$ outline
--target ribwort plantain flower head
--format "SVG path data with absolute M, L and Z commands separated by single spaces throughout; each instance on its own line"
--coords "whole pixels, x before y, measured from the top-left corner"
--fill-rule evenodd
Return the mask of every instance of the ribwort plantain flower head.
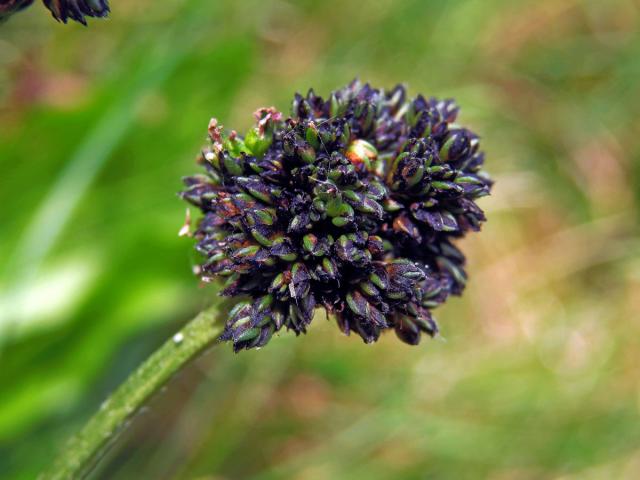
M 423 333 L 433 336 L 439 331 L 431 312 L 451 294 L 461 294 L 466 282 L 465 258 L 452 240 L 479 229 L 486 217 L 474 201 L 490 192 L 491 180 L 482 170 L 484 158 L 476 135 L 454 123 L 459 109 L 452 100 L 426 99 L 421 95 L 409 100 L 402 85 L 387 92 L 355 81 L 324 99 L 310 90 L 306 96 L 295 95 L 288 119 L 272 107 L 255 111 L 256 124 L 245 136 L 224 129 L 214 118 L 209 125 L 209 143 L 198 159 L 205 173 L 184 178 L 186 188 L 180 195 L 203 212 L 194 233 L 203 262 L 195 269 L 204 282 L 226 277 L 222 295 L 243 297 L 230 314 L 222 339 L 232 342 L 235 350 L 263 346 L 281 328 L 304 334 L 318 306 L 325 308 L 346 334 L 356 332 L 367 344 L 376 341 L 384 330 L 393 329 L 405 343 L 418 344 Z

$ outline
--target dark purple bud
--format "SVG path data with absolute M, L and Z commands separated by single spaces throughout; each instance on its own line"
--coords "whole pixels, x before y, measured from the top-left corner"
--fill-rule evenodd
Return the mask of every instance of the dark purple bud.
M 454 232 L 458 230 L 458 224 L 454 216 L 449 212 L 445 210 L 430 210 L 422 208 L 418 206 L 414 209 L 412 205 L 412 215 L 418 220 L 425 223 L 435 231 Z
M 291 297 L 295 299 L 300 299 L 306 297 L 309 291 L 310 285 L 309 281 L 310 277 L 306 266 L 299 262 L 293 265 L 291 272 L 291 278 L 289 286 Z
M 444 142 L 439 152 L 440 157 L 443 161 L 454 162 L 467 155 L 468 155 L 471 149 L 471 137 L 468 131 L 463 129 L 452 130 Z
M 408 236 L 418 242 L 420 242 L 422 238 L 419 230 L 417 226 L 410 220 L 409 216 L 403 213 L 399 215 L 394 219 L 393 224 L 393 230 L 398 233 L 402 233 Z

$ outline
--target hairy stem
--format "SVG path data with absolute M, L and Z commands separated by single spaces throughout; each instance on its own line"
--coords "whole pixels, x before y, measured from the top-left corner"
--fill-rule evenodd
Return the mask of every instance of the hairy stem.
M 126 423 L 146 402 L 156 392 L 178 371 L 214 343 L 222 331 L 224 322 L 216 320 L 216 306 L 201 312 L 155 352 L 134 372 L 126 380 L 104 403 L 78 434 L 71 439 L 51 468 L 40 476 L 41 480 L 82 478 L 94 465 L 110 444 L 123 429 Z

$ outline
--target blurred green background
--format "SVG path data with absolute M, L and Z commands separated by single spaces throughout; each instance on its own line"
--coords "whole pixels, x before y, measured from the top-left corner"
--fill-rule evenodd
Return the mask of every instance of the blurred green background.
M 462 122 L 482 135 L 488 169 L 497 181 L 493 196 L 480 201 L 490 218 L 482 233 L 464 240 L 471 280 L 464 298 L 454 298 L 437 311 L 443 338 L 409 348 L 389 333 L 374 347 L 344 336 L 320 314 L 306 337 L 283 334 L 263 350 L 233 354 L 228 345 L 213 350 L 176 377 L 130 425 L 92 475 L 99 479 L 280 479 L 488 478 L 495 480 L 640 478 L 640 77 L 640 4 L 634 0 L 297 1 L 114 0 L 110 19 L 90 21 L 90 27 L 56 24 L 39 4 L 0 25 L 0 479 L 32 479 L 130 371 L 190 317 L 216 297 L 215 285 L 202 288 L 191 274 L 192 241 L 177 236 L 186 207 L 177 197 L 181 176 L 198 171 L 194 162 L 211 116 L 240 131 L 249 127 L 255 107 L 272 104 L 286 111 L 293 93 L 313 87 L 322 95 L 357 76 L 380 87 L 406 81 L 411 92 L 459 99 Z

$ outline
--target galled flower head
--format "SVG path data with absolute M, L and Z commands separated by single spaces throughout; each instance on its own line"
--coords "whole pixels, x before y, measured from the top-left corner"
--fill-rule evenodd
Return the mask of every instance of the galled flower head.
M 478 230 L 485 216 L 474 200 L 489 193 L 492 181 L 481 169 L 484 161 L 476 134 L 454 124 L 459 109 L 452 100 L 440 101 L 420 96 L 409 100 L 402 85 L 387 92 L 354 81 L 325 100 L 310 90 L 306 97 L 296 94 L 289 119 L 271 107 L 255 112 L 256 124 L 244 137 L 224 130 L 214 118 L 209 125 L 209 144 L 198 158 L 206 173 L 185 178 L 186 189 L 180 195 L 204 212 L 194 234 L 204 261 L 196 270 L 204 281 L 227 277 L 222 295 L 244 297 L 230 314 L 222 339 L 232 342 L 235 350 L 262 346 L 283 327 L 303 334 L 312 320 L 316 307 L 324 307 L 345 333 L 356 332 L 367 343 L 376 341 L 382 331 L 392 328 L 403 342 L 418 345 L 422 332 L 434 337 L 438 329 L 430 311 L 452 294 L 460 294 L 465 286 L 464 256 L 451 241 L 471 230 Z

